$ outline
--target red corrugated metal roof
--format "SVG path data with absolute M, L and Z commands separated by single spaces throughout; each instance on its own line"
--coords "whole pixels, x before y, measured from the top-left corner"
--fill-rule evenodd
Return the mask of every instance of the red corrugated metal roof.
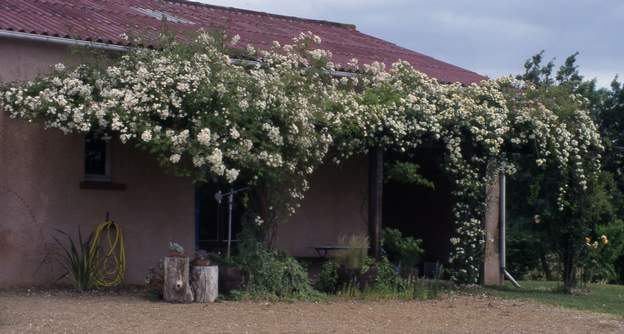
M 230 35 L 238 34 L 241 38 L 241 45 L 252 44 L 259 48 L 268 48 L 275 39 L 284 45 L 301 32 L 311 31 L 322 38 L 322 47 L 333 52 L 335 63 L 346 64 L 351 58 L 357 58 L 362 64 L 378 61 L 388 64 L 400 59 L 408 61 L 417 69 L 444 82 L 460 82 L 466 84 L 486 79 L 481 75 L 362 33 L 356 30 L 355 26 L 318 20 L 305 19 L 239 9 L 202 4 L 179 0 L 0 0 L 0 29 L 115 44 L 125 44 L 119 37 L 123 32 L 131 36 L 146 36 L 145 44 L 149 46 L 150 36 L 155 36 L 161 29 L 163 22 L 153 16 L 168 15 L 167 26 L 181 37 L 187 32 L 210 28 L 225 29 Z

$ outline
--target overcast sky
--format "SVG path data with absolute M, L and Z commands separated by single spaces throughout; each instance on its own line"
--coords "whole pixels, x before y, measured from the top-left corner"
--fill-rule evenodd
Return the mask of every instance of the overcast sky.
M 402 46 L 494 78 L 503 75 L 520 73 L 525 60 L 542 49 L 546 50 L 546 59 L 556 57 L 560 62 L 575 51 L 581 52 L 578 60 L 582 73 L 588 78 L 597 78 L 601 86 L 607 86 L 616 74 L 624 75 L 624 0 L 385 0 L 199 0 L 206 3 L 270 12 L 280 14 L 355 24 L 360 31 L 395 43 Z

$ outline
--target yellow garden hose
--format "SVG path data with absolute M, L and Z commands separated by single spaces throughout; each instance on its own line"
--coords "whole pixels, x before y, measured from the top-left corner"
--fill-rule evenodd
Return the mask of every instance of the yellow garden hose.
M 103 223 L 98 225 L 95 229 L 90 249 L 90 255 L 95 258 L 98 269 L 95 280 L 97 286 L 102 287 L 110 287 L 118 285 L 122 282 L 125 274 L 126 266 L 125 250 L 122 231 L 119 225 L 110 220 L 108 220 Z M 108 246 L 103 249 L 101 246 L 102 238 L 105 236 L 108 241 Z

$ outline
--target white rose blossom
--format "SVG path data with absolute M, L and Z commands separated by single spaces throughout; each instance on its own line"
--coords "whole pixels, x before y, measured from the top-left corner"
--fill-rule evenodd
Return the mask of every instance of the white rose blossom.
M 144 142 L 148 142 L 152 140 L 152 132 L 150 130 L 146 130 L 141 134 L 141 138 Z
M 173 154 L 169 157 L 169 161 L 174 164 L 178 163 L 180 161 L 181 157 L 181 155 L 176 153 L 177 154 Z

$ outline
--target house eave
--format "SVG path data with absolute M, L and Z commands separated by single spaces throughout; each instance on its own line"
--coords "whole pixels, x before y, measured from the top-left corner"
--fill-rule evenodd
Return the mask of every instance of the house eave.
M 41 42 L 64 45 L 71 46 L 79 46 L 119 52 L 125 52 L 130 51 L 131 47 L 120 45 L 110 44 L 69 38 L 52 36 L 30 33 L 20 32 L 0 29 L 0 37 Z

